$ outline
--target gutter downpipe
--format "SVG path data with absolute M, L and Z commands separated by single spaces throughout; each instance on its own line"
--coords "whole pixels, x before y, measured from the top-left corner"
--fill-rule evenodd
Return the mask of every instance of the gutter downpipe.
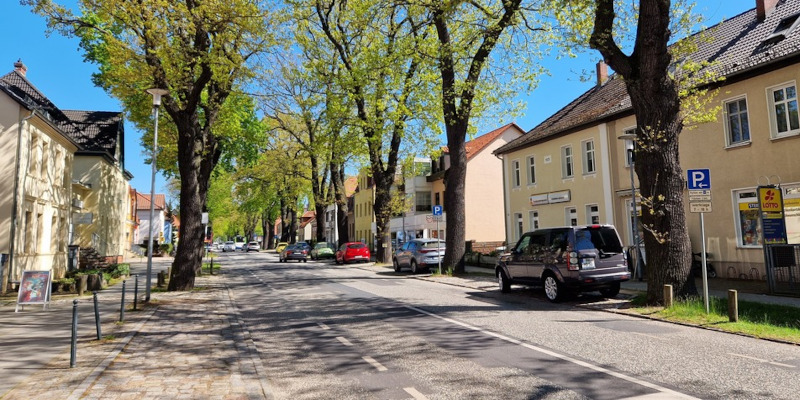
M 500 154 L 495 154 L 496 157 L 501 160 L 502 168 L 503 195 L 504 199 L 503 203 L 504 207 L 504 216 L 503 216 L 505 232 L 506 253 L 510 247 L 509 234 L 508 217 L 509 201 L 509 197 L 507 192 L 506 177 L 506 170 L 505 157 Z
M 0 264 L 0 293 L 6 294 L 10 273 L 5 275 L 4 270 L 13 271 L 15 247 L 16 233 L 18 221 L 17 215 L 18 213 L 20 184 L 19 180 L 20 170 L 20 161 L 22 149 L 22 140 L 23 124 L 35 115 L 36 109 L 34 108 L 27 117 L 20 120 L 18 126 L 18 135 L 15 168 L 15 172 L 14 187 L 12 203 L 12 216 L 9 246 L 8 267 L 4 269 Z M 30 156 L 27 161 L 30 163 Z

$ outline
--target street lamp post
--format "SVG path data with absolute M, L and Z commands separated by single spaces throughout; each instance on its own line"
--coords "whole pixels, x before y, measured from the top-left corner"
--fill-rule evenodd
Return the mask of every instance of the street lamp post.
M 149 303 L 151 291 L 152 261 L 153 247 L 153 237 L 154 231 L 153 227 L 154 217 L 155 180 L 157 169 L 156 165 L 158 136 L 158 113 L 161 102 L 161 97 L 167 94 L 168 90 L 157 88 L 147 89 L 147 93 L 151 94 L 153 98 L 152 105 L 153 103 L 154 132 L 151 167 L 152 165 L 151 180 L 151 190 L 150 199 L 149 222 L 148 255 L 146 274 L 146 292 L 145 301 Z
M 633 279 L 637 274 L 640 281 L 642 280 L 641 261 L 641 255 L 638 231 L 638 217 L 635 184 L 634 174 L 635 156 L 635 145 L 636 135 L 628 133 L 618 137 L 618 139 L 632 142 L 632 148 L 627 150 L 630 154 L 630 177 L 631 185 L 632 207 L 632 229 L 634 245 L 636 253 L 636 264 L 633 268 Z

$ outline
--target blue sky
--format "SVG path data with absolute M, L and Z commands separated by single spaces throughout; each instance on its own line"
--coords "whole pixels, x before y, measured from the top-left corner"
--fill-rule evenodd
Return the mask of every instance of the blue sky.
M 68 39 L 56 34 L 45 37 L 45 21 L 14 0 L 4 0 L 0 10 L 0 37 L 5 38 L 0 51 L 0 75 L 13 70 L 13 63 L 20 59 L 28 66 L 27 78 L 60 109 L 108 111 L 121 111 L 121 103 L 91 83 L 91 75 L 96 69 L 95 65 L 84 62 L 76 39 Z M 593 82 L 581 82 L 580 77 L 583 70 L 593 71 L 595 63 L 601 58 L 598 53 L 589 51 L 576 59 L 561 61 L 549 60 L 544 63 L 550 70 L 551 76 L 543 77 L 535 91 L 520 96 L 528 104 L 522 115 L 513 120 L 525 130 L 531 129 L 592 86 Z M 134 175 L 131 185 L 141 192 L 149 193 L 151 167 L 143 161 L 145 157 L 140 143 L 142 132 L 135 129 L 131 123 L 125 123 L 126 169 Z M 755 7 L 755 0 L 698 0 L 696 10 L 704 15 L 708 26 Z M 155 191 L 166 194 L 163 176 L 158 174 Z M 498 126 L 478 126 L 479 135 L 508 122 L 500 120 Z M 75 4 L 74 0 L 59 1 L 59 3 Z

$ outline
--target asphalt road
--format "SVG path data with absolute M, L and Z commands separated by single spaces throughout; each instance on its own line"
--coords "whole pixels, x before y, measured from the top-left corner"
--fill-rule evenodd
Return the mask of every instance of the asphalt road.
M 414 279 L 409 273 L 394 273 L 391 269 L 353 265 L 338 266 L 330 262 L 278 263 L 275 253 L 238 253 L 222 253 L 218 259 L 225 266 L 240 318 L 255 343 L 266 370 L 266 378 L 276 399 L 362 398 L 367 399 L 625 399 L 755 399 L 796 399 L 800 390 L 800 347 L 580 308 L 572 304 L 549 304 L 538 291 L 524 289 L 502 294 Z

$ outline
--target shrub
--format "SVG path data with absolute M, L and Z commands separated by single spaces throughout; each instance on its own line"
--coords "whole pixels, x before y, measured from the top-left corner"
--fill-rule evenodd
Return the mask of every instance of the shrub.
M 126 275 L 130 275 L 130 265 L 126 263 L 121 263 L 115 265 L 111 267 L 109 272 L 113 278 L 118 278 L 121 276 Z

